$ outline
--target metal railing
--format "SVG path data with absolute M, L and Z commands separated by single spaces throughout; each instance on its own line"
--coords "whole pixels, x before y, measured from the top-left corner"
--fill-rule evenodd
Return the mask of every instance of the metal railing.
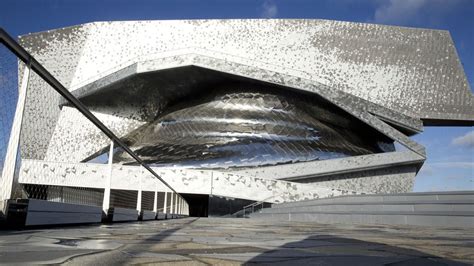
M 261 210 L 265 208 L 271 208 L 273 204 L 268 201 L 272 199 L 280 196 L 286 193 L 285 191 L 285 193 L 281 193 L 277 195 L 273 195 L 262 200 L 247 205 L 237 212 L 233 213 L 230 217 L 243 218 L 247 218 L 249 217 L 245 215 L 250 215 L 250 214 Z

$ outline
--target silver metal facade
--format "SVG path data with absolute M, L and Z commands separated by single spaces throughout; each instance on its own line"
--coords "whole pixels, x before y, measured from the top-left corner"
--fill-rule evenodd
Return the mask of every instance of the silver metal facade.
M 423 124 L 446 124 L 474 123 L 474 99 L 448 32 L 443 31 L 321 20 L 185 20 L 181 21 L 154 21 L 98 22 L 22 36 L 20 42 L 107 126 L 117 135 L 124 138 L 141 157 L 164 171 L 167 182 L 174 183 L 186 193 L 201 193 L 203 188 L 212 187 L 204 193 L 229 196 L 240 186 L 239 182 L 229 182 L 213 192 L 214 174 L 230 181 L 235 175 L 247 182 L 266 183 L 263 195 L 258 195 L 258 185 L 238 195 L 246 199 L 261 200 L 268 196 L 273 186 L 304 182 L 286 196 L 285 200 L 313 191 L 307 198 L 329 196 L 332 188 L 336 194 L 359 193 L 393 193 L 411 191 L 415 175 L 425 159 L 425 149 L 408 137 L 422 131 Z M 34 178 L 44 172 L 45 165 L 55 164 L 55 175 L 48 174 L 47 184 L 74 184 L 78 186 L 102 187 L 101 183 L 84 176 L 91 183 L 78 182 L 79 174 L 70 169 L 95 168 L 92 164 L 85 162 L 108 150 L 109 140 L 51 89 L 44 81 L 32 73 L 21 134 L 21 158 L 29 160 L 22 168 L 20 179 L 27 183 L 40 182 Z M 114 186 L 118 189 L 137 188 L 130 181 L 122 180 Z M 126 166 L 130 175 L 141 176 L 139 166 Z M 116 162 L 127 163 L 127 157 L 117 152 Z M 198 169 L 213 168 L 212 174 L 197 174 Z M 407 151 L 395 151 L 392 145 L 397 141 Z M 247 88 L 228 89 L 229 84 L 238 84 Z M 63 176 L 64 180 L 55 180 L 56 175 Z M 126 172 L 119 174 L 126 179 Z

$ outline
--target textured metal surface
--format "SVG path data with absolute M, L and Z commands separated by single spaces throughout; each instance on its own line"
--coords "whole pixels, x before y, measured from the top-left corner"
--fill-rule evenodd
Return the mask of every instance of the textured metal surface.
M 120 82 L 114 79 L 118 77 L 114 73 L 111 78 L 105 78 L 84 87 L 85 91 L 78 93 L 79 97 L 104 85 L 105 89 L 83 99 L 87 105 L 98 111 L 135 119 L 148 119 L 143 114 L 162 113 L 170 101 L 176 101 L 177 94 L 192 94 L 207 93 L 201 89 L 209 84 L 209 80 L 216 82 L 229 82 L 248 83 L 253 80 L 264 81 L 265 86 L 271 86 L 277 84 L 283 86 L 274 86 L 279 90 L 297 90 L 314 93 L 341 108 L 353 116 L 417 153 L 424 156 L 424 148 L 407 137 L 400 129 L 410 132 L 421 130 L 415 119 L 409 119 L 405 116 L 339 90 L 328 87 L 312 81 L 266 69 L 257 68 L 252 66 L 212 57 L 197 55 L 192 57 L 191 61 L 183 62 L 181 57 L 163 58 L 146 62 L 146 66 L 139 65 L 135 67 L 149 71 L 172 67 L 167 69 L 153 73 L 153 78 L 145 76 L 137 79 L 133 77 L 125 78 L 131 73 L 121 77 Z M 129 95 L 133 93 L 146 94 L 148 99 L 139 104 L 133 100 L 136 96 Z M 398 126 L 398 130 L 380 120 L 380 118 Z M 186 79 L 180 81 L 175 79 L 180 74 L 186 76 Z M 160 85 L 157 89 L 152 85 L 154 80 L 158 80 Z M 177 67 L 195 65 L 201 69 L 189 68 Z M 159 92 L 162 92 L 157 101 L 153 101 Z M 158 102 L 161 104 L 150 105 L 154 102 Z M 134 84 L 134 86 L 121 86 L 123 85 Z M 126 112 L 118 111 L 125 108 Z M 145 91 L 144 88 L 154 88 Z M 135 80 L 132 84 L 129 79 Z M 114 99 L 105 101 L 102 99 Z M 124 99 L 130 99 L 129 103 Z M 119 93 L 116 96 L 113 92 Z
M 394 112 L 382 107 L 373 105 L 366 101 L 359 98 L 343 92 L 338 93 L 332 89 L 319 86 L 307 80 L 230 62 L 202 56 L 194 56 L 192 61 L 182 62 L 183 57 L 174 58 L 166 64 L 161 60 L 148 61 L 145 68 L 141 63 L 135 67 L 147 72 L 162 68 L 162 70 L 134 77 L 127 67 L 125 73 L 117 73 L 83 87 L 77 95 L 90 108 L 96 111 L 103 122 L 113 128 L 122 128 L 132 121 L 152 121 L 155 116 L 163 113 L 174 102 L 185 102 L 194 97 L 209 94 L 209 90 L 213 88 L 213 84 L 248 84 L 252 86 L 263 86 L 276 91 L 300 90 L 304 89 L 318 94 L 323 94 L 332 104 L 344 106 L 346 111 L 358 118 L 365 117 L 364 122 L 371 126 L 377 122 L 376 129 L 384 133 L 392 139 L 399 141 L 409 148 L 423 154 L 423 148 L 399 132 L 392 129 L 368 113 L 376 113 L 383 117 L 391 117 L 391 121 L 405 129 L 418 128 L 418 124 L 402 115 L 398 115 Z M 71 142 L 63 141 L 58 148 L 64 152 L 71 154 L 91 154 L 102 147 L 93 139 L 83 138 L 77 135 L 77 139 L 84 145 L 74 145 L 75 141 Z M 72 123 L 68 123 L 70 130 L 64 131 L 57 128 L 55 134 L 62 135 L 69 132 L 82 135 L 81 132 L 93 132 L 94 128 L 86 123 L 82 123 L 80 117 L 69 117 Z M 207 68 L 198 67 L 177 67 L 176 63 L 186 66 L 192 65 L 203 65 Z M 319 108 L 315 107 L 308 113 L 317 112 Z M 78 161 L 82 160 L 71 156 L 67 158 Z M 209 68 L 218 69 L 228 73 L 210 70 Z M 257 82 L 254 80 L 264 80 L 270 83 Z M 292 87 L 275 86 L 275 83 L 284 85 Z M 122 136 L 123 132 L 115 131 L 117 135 Z M 86 149 L 95 145 L 96 150 Z M 165 64 L 172 69 L 163 69 Z M 121 122 L 112 116 L 121 118 Z M 64 138 L 75 138 L 69 135 Z M 182 79 L 183 75 L 187 79 Z
M 448 32 L 319 20 L 199 20 L 199 21 L 139 21 L 133 22 L 92 23 L 20 37 L 25 47 L 119 137 L 125 137 L 142 158 L 157 165 L 225 168 L 229 166 L 257 166 L 255 173 L 261 172 L 266 177 L 277 168 L 269 171 L 262 165 L 313 161 L 302 168 L 308 177 L 319 177 L 311 182 L 325 182 L 332 187 L 356 187 L 358 192 L 402 192 L 411 189 L 414 174 L 425 158 L 425 149 L 407 136 L 422 131 L 420 118 L 426 123 L 445 123 L 474 122 L 473 99 Z M 84 183 L 82 186 L 103 187 L 106 175 L 89 164 L 78 164 L 107 148 L 108 140 L 33 74 L 26 103 L 21 143 L 22 158 L 53 161 L 52 163 L 44 162 L 43 169 L 36 165 L 30 175 L 23 171 L 24 182 L 64 186 Z M 196 193 L 210 194 L 207 175 L 194 179 L 197 169 L 166 170 L 167 180 L 183 190 L 191 183 Z M 247 182 L 259 183 L 258 177 L 234 175 L 233 173 L 211 172 L 221 176 L 211 181 L 224 180 L 213 194 L 238 197 L 242 190 L 247 190 Z M 133 166 L 117 166 L 123 179 L 115 189 L 139 188 L 137 178 L 143 176 L 143 171 Z M 296 178 L 302 177 L 294 173 L 299 166 L 282 165 L 281 174 L 270 178 Z M 392 142 L 397 142 L 408 149 L 407 152 L 386 155 L 380 152 L 393 151 Z M 281 183 L 283 191 L 295 195 L 312 194 L 307 197 L 329 195 L 328 192 L 291 192 Z M 247 191 L 247 199 L 262 199 L 257 188 Z M 61 179 L 45 165 L 53 164 L 64 179 Z M 236 83 L 246 87 L 236 90 L 228 85 Z M 339 168 L 332 161 L 348 159 Z M 238 190 L 234 185 L 237 180 L 246 180 Z M 269 186 L 278 179 L 261 181 Z M 120 156 L 119 161 L 130 163 L 126 156 Z M 319 166 L 318 171 L 308 171 L 307 167 Z
M 210 53 L 219 53 L 227 58 L 251 61 L 254 66 L 265 69 L 280 70 L 279 72 L 325 84 L 387 107 L 419 117 L 442 118 L 448 120 L 473 120 L 472 97 L 449 36 L 447 32 L 318 20 L 217 20 L 213 21 L 159 21 L 94 23 L 52 31 L 22 36 L 21 41 L 61 82 L 73 89 L 114 72 L 119 67 L 124 67 L 139 57 L 152 59 L 154 54 L 176 51 L 175 55 L 190 47 L 197 47 Z M 29 158 L 43 159 L 59 110 L 48 106 L 57 96 L 48 95 L 47 85 L 33 79 L 32 84 L 34 88 L 26 108 L 25 125 L 23 135 L 22 153 Z M 412 112 L 413 107 L 421 113 Z M 34 135 L 39 130 L 44 134 Z M 161 66 L 167 66 L 166 62 L 162 62 Z M 392 106 L 405 105 L 398 108 Z
M 267 87 L 257 87 L 257 85 L 223 85 L 223 88 L 216 88 L 209 93 L 193 100 L 183 101 L 177 105 L 169 107 L 168 112 L 124 137 L 135 152 L 149 164 L 188 166 L 204 168 L 217 168 L 241 166 L 262 166 L 268 164 L 288 163 L 300 161 L 322 160 L 391 151 L 395 150 L 392 141 L 378 132 L 326 102 L 314 96 L 302 95 L 295 92 L 276 92 Z M 122 152 L 115 156 L 116 161 L 135 164 L 132 158 Z
M 244 176 L 216 171 L 187 169 L 161 168 L 152 168 L 180 193 L 203 194 L 245 199 L 257 201 L 264 200 L 271 202 L 283 202 L 357 194 L 358 192 L 348 189 L 329 188 L 315 184 L 305 184 L 264 178 Z M 68 163 L 48 162 L 33 160 L 23 160 L 20 173 L 19 180 L 22 184 L 40 184 L 52 186 L 80 187 L 91 188 L 105 188 L 105 177 L 108 172 L 108 165 L 85 163 Z M 157 184 L 153 176 L 138 166 L 132 166 L 114 165 L 111 186 L 112 190 L 147 191 L 166 191 L 165 185 Z
M 29 92 L 25 106 L 25 111 L 21 133 L 21 148 L 22 158 L 44 158 L 49 142 L 53 132 L 61 109 L 53 103 L 60 101 L 61 96 L 35 73 L 32 72 L 28 89 Z M 29 40 L 35 44 L 35 48 L 31 49 L 28 45 L 24 45 L 25 49 L 29 52 L 66 87 L 69 87 L 74 76 L 75 69 L 81 57 L 81 50 L 87 38 L 84 34 L 87 32 L 80 26 L 68 28 L 54 34 L 51 32 L 45 35 L 32 36 Z M 41 131 L 41 135 L 36 133 Z M 21 37 L 19 42 L 22 43 Z
M 358 172 L 390 167 L 394 175 L 397 171 L 393 168 L 397 166 L 412 165 L 418 166 L 423 162 L 425 158 L 409 151 L 404 152 L 394 152 L 382 153 L 360 156 L 356 156 L 344 158 L 320 161 L 302 162 L 255 168 L 231 168 L 226 170 L 238 175 L 275 179 L 282 179 L 292 181 L 302 180 L 308 178 L 314 178 L 353 172 Z
M 295 79 L 296 83 L 291 81 L 296 77 L 278 72 L 278 67 L 270 67 L 272 71 L 253 66 L 251 61 L 238 58 L 230 58 L 226 55 L 215 53 L 210 54 L 200 49 L 186 49 L 180 56 L 171 56 L 167 53 L 161 54 L 150 59 L 141 59 L 128 66 L 119 69 L 115 72 L 100 79 L 74 90 L 73 94 L 80 99 L 89 107 L 99 112 L 112 113 L 118 116 L 132 119 L 147 120 L 164 111 L 168 104 L 187 96 L 206 92 L 211 84 L 228 83 L 256 83 L 255 79 L 272 83 L 265 86 L 270 86 L 274 83 L 291 87 L 297 90 L 308 91 L 312 93 L 333 90 L 313 81 L 300 78 Z M 422 125 L 420 120 L 402 114 L 347 93 L 343 93 L 350 102 L 359 102 L 370 112 L 402 128 L 412 134 L 422 131 Z M 313 90 L 314 86 L 320 87 L 322 90 Z M 59 104 L 64 105 L 68 103 L 64 100 Z M 288 89 L 280 87 L 280 91 Z M 147 97 L 140 97 L 140 95 L 147 95 Z
M 185 20 L 181 21 L 154 21 L 102 22 L 86 24 L 71 28 L 23 36 L 21 41 L 35 54 L 41 51 L 54 51 L 58 54 L 72 46 L 63 42 L 85 40 L 76 47 L 79 61 L 70 61 L 60 75 L 64 77 L 75 75 L 70 84 L 74 86 L 96 78 L 104 71 L 122 64 L 135 57 L 191 47 L 196 47 L 247 58 L 263 64 L 282 66 L 294 70 L 304 77 L 341 90 L 404 113 L 427 119 L 452 120 L 473 120 L 473 98 L 451 39 L 447 31 L 407 28 L 367 24 L 320 20 Z
M 14 116 L 15 112 L 15 106 L 18 96 L 18 81 L 17 62 L 15 57 L 2 45 L 0 45 L 0 117 L 0 173 L 3 168 L 4 160 L 6 155 L 9 138 Z
M 403 165 L 405 166 L 390 167 L 374 170 L 368 170 L 356 172 L 350 172 L 342 174 L 333 174 L 325 176 L 300 180 L 299 182 L 311 183 L 327 187 L 338 189 L 350 189 L 367 194 L 392 193 L 400 193 L 413 191 L 413 189 L 417 167 L 413 165 Z

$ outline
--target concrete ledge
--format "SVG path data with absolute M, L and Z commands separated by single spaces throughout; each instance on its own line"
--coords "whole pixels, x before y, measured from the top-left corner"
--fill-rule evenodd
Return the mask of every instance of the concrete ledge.
M 157 218 L 158 220 L 162 220 L 167 219 L 167 214 L 162 212 L 158 212 L 157 214 Z
M 141 220 L 155 220 L 156 218 L 156 213 L 152 211 L 144 210 L 143 212 L 142 210 L 141 216 Z
M 102 207 L 73 204 L 55 202 L 33 199 L 28 200 L 28 204 L 25 222 L 25 226 L 43 225 L 62 224 L 98 223 L 101 223 L 102 213 Z
M 114 208 L 109 209 L 108 214 L 108 219 L 110 222 L 129 221 L 137 221 L 138 219 L 138 211 L 135 209 L 130 209 L 114 207 Z
M 444 204 L 428 203 L 429 204 L 414 202 L 416 203 L 408 202 L 403 203 L 363 203 L 359 204 L 355 203 L 344 203 L 324 204 L 299 206 L 285 207 L 266 209 L 262 211 L 270 213 L 293 212 L 370 212 L 409 212 L 413 213 L 420 212 L 443 212 L 455 215 L 472 212 L 474 211 L 474 204 L 468 203 L 442 203 Z

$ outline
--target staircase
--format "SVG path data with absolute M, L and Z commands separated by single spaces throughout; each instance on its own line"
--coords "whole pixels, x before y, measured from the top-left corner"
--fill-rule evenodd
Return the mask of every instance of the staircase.
M 250 214 L 249 217 L 255 219 L 266 219 L 305 222 L 353 224 L 378 224 L 432 226 L 455 227 L 474 227 L 474 191 L 458 191 L 454 192 L 436 192 L 392 194 L 341 196 L 339 197 L 275 204 L 270 208 L 263 208 L 258 212 Z

